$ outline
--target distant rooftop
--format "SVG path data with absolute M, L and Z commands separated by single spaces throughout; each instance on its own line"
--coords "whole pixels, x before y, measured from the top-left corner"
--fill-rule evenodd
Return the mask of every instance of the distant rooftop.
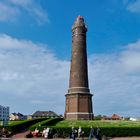
M 51 111 L 35 111 L 37 112 L 33 113 L 33 116 L 39 116 L 37 117 L 42 116 L 46 117 L 51 116 L 58 116 L 55 112 Z

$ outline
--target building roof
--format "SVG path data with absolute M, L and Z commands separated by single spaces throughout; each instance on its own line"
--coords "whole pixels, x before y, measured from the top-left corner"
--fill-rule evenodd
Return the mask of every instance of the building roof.
M 16 112 L 12 113 L 13 115 L 18 116 L 24 116 L 24 115 L 18 112 L 19 113 L 14 113 Z
M 44 115 L 44 117 L 53 116 L 58 116 L 55 112 L 51 111 L 35 111 L 37 112 L 33 113 L 33 116 L 41 117 L 39 116 L 43 117 Z
M 111 118 L 114 119 L 121 119 L 121 117 L 119 115 L 115 114 L 113 114 Z

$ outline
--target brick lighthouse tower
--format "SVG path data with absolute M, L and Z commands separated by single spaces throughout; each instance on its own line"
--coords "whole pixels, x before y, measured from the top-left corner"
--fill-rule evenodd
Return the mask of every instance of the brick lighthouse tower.
M 66 119 L 71 120 L 78 120 L 82 119 L 91 120 L 93 119 L 92 100 L 92 95 L 90 92 L 88 82 L 88 75 L 87 60 L 86 41 L 86 34 L 87 30 L 86 26 L 84 22 L 84 18 L 80 16 L 78 16 L 72 28 L 72 56 L 71 63 L 70 76 L 68 93 L 64 96 L 66 96 L 65 116 Z

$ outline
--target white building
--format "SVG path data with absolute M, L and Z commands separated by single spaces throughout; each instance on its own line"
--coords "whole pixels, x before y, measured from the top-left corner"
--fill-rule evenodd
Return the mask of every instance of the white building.
M 132 118 L 132 117 L 128 120 L 133 121 L 138 121 L 138 119 L 136 118 Z
M 7 125 L 7 124 L 9 120 L 9 107 L 5 107 L 0 105 L 0 121 L 1 121 L 3 125 Z

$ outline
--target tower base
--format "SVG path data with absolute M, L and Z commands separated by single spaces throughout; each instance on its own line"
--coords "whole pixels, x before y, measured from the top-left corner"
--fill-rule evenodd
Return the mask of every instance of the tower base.
M 93 120 L 94 116 L 93 113 L 77 112 L 73 112 L 69 113 L 65 113 L 65 119 L 68 120 Z
M 93 114 L 92 105 L 92 97 L 93 95 L 89 93 L 89 89 L 84 88 L 81 90 L 80 88 L 78 92 L 75 91 L 78 90 L 73 88 L 68 90 L 68 94 L 64 95 L 66 96 L 66 102 L 65 115 L 65 119 L 70 120 L 92 120 L 94 116 Z

